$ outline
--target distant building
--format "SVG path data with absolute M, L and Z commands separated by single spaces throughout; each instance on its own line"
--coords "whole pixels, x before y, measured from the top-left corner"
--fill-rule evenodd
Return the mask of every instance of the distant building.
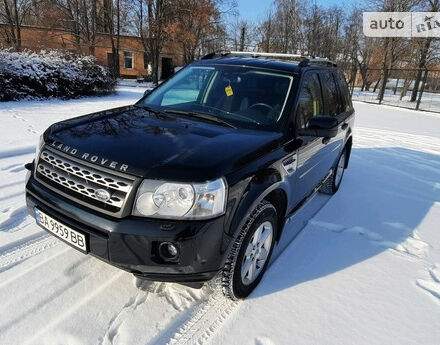
M 22 44 L 22 48 L 37 51 L 44 49 L 56 49 L 68 51 L 75 53 L 79 51 L 84 54 L 90 54 L 95 56 L 100 65 L 111 67 L 112 60 L 112 46 L 110 35 L 106 33 L 98 33 L 96 37 L 93 49 L 89 47 L 77 42 L 72 34 L 66 30 L 31 26 L 22 26 L 21 30 Z M 140 37 L 124 35 L 119 35 L 120 44 L 119 57 L 120 76 L 128 78 L 147 77 L 151 75 L 151 65 L 150 60 Z M 181 54 L 177 53 L 175 48 L 168 44 L 163 49 L 159 60 L 159 79 L 167 79 L 173 72 L 175 67 L 183 65 L 183 58 Z M 7 47 L 10 45 L 5 36 L 0 35 L 0 46 Z M 0 23 L 0 29 L 6 26 Z

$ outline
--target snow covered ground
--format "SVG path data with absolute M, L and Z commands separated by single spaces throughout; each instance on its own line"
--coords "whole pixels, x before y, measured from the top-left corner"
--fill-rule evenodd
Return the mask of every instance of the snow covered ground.
M 271 265 L 261 284 L 247 301 L 231 302 L 207 288 L 196 290 L 173 284 L 138 282 L 130 275 L 89 256 L 84 256 L 41 230 L 27 214 L 24 204 L 24 163 L 32 160 L 39 133 L 53 122 L 93 111 L 132 103 L 142 95 L 143 88 L 121 86 L 116 95 L 65 101 L 29 101 L 0 103 L 0 300 L 0 344 L 261 344 L 412 344 L 435 345 L 440 343 L 440 154 L 440 115 L 356 102 L 357 125 L 351 163 L 338 194 L 331 198 L 319 194 L 286 224 L 284 238 L 274 254 Z M 292 243 L 293 229 L 303 228 L 301 232 Z
M 401 94 L 401 89 L 398 89 L 396 93 L 393 92 L 395 91 L 391 88 L 385 90 L 384 98 L 383 99 L 382 104 L 391 105 L 412 109 L 416 109 L 417 102 L 410 102 L 411 94 L 411 90 L 407 91 L 406 96 L 400 98 Z M 422 96 L 422 97 L 419 109 L 422 110 L 436 112 L 440 112 L 440 94 L 438 93 L 429 92 L 425 91 Z M 370 91 L 361 91 L 359 87 L 353 89 L 352 99 L 358 101 L 363 101 L 373 103 L 378 103 L 378 96 L 379 90 L 376 90 L 376 92 Z

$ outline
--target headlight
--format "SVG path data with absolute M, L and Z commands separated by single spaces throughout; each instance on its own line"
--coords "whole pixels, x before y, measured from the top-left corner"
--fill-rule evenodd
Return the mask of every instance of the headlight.
M 138 190 L 133 210 L 133 215 L 156 218 L 179 219 L 197 219 L 210 218 L 220 215 L 225 212 L 226 192 L 226 184 L 222 178 L 213 181 L 202 183 L 179 183 L 156 180 L 144 180 Z
M 42 148 L 44 145 L 44 134 L 41 134 L 39 138 L 39 141 L 36 147 L 36 157 L 34 158 L 38 159 L 38 157 Z

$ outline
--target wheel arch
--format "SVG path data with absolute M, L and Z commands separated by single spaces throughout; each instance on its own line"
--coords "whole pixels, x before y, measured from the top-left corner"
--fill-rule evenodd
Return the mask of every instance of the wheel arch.
M 253 210 L 261 201 L 266 200 L 273 204 L 277 211 L 277 218 L 278 222 L 277 227 L 277 240 L 279 239 L 285 222 L 285 218 L 288 202 L 287 194 L 281 174 L 275 169 L 268 169 L 265 173 L 253 177 L 242 191 L 240 200 L 238 200 L 236 208 L 232 215 L 226 230 L 231 237 L 235 237 L 236 235 L 242 227 Z
M 286 218 L 287 200 L 287 195 L 284 190 L 280 188 L 276 188 L 264 197 L 264 199 L 270 202 L 277 210 L 277 215 L 278 221 L 277 225 L 276 240 L 279 241 L 283 230 Z

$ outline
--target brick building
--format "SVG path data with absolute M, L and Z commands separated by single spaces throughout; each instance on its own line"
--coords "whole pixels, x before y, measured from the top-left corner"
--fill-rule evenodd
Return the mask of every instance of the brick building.
M 96 37 L 94 48 L 92 49 L 77 42 L 71 33 L 60 29 L 55 29 L 31 26 L 24 26 L 21 28 L 22 48 L 37 51 L 44 49 L 57 49 L 69 51 L 74 53 L 93 54 L 97 59 L 98 63 L 104 66 L 110 66 L 112 59 L 112 47 L 110 35 L 105 33 L 99 33 Z M 128 78 L 145 77 L 151 74 L 151 65 L 148 56 L 140 37 L 123 35 L 120 35 L 120 49 L 119 56 L 120 76 Z M 183 66 L 183 58 L 176 48 L 168 44 L 163 49 L 159 61 L 159 79 L 166 78 L 173 73 L 174 67 Z M 0 34 L 0 46 L 8 47 L 9 45 L 4 36 Z M 0 30 L 7 27 L 5 24 L 0 24 Z

